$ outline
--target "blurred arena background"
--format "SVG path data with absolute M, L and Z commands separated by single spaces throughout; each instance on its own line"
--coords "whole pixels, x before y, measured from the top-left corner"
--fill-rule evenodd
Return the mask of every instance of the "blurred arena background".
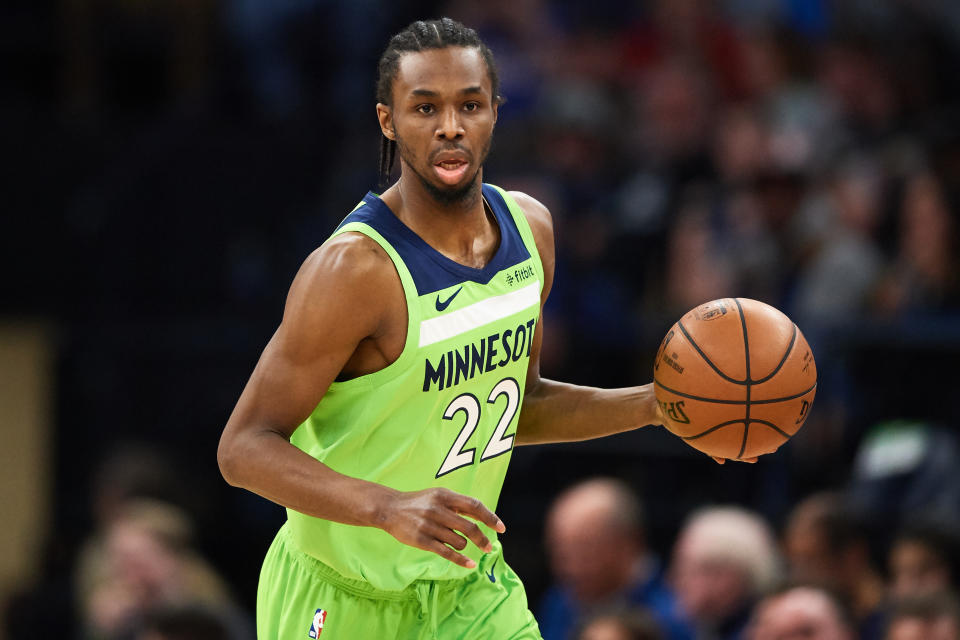
M 281 508 L 223 483 L 214 456 L 221 428 L 280 316 L 285 294 L 297 267 L 376 181 L 378 139 L 373 96 L 376 61 L 390 35 L 414 19 L 449 15 L 477 29 L 497 57 L 505 97 L 484 180 L 530 193 L 552 209 L 559 238 L 556 283 L 547 310 L 543 372 L 552 378 L 604 387 L 648 383 L 656 348 L 667 327 L 693 305 L 723 296 L 754 297 L 779 307 L 794 319 L 812 344 L 820 371 L 820 388 L 807 425 L 785 448 L 755 465 L 717 465 L 658 429 L 579 444 L 517 449 L 498 512 L 508 526 L 506 557 L 524 580 L 535 613 L 553 580 L 544 528 L 549 506 L 562 489 L 599 473 L 621 479 L 640 497 L 648 547 L 669 569 L 678 533 L 692 510 L 716 503 L 751 509 L 781 535 L 796 504 L 814 492 L 836 490 L 868 541 L 870 560 L 885 585 L 894 584 L 889 555 L 901 526 L 924 519 L 950 541 L 960 519 L 959 404 L 960 322 L 957 215 L 960 190 L 960 3 L 949 0 L 475 0 L 389 2 L 374 0 L 63 0 L 49 3 L 13 0 L 0 7 L 4 168 L 2 174 L 0 337 L 0 622 L 6 638 L 46 637 L 108 638 L 163 593 L 131 593 L 126 584 L 165 584 L 157 575 L 191 575 L 179 604 L 223 604 L 237 621 L 232 637 L 242 637 L 252 616 L 259 561 L 284 515 Z

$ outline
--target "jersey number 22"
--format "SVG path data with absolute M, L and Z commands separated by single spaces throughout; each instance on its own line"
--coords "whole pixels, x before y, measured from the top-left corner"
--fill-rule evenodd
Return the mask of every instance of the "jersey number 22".
M 465 393 L 456 397 L 447 407 L 442 416 L 444 420 L 452 420 L 458 412 L 464 412 L 466 417 L 464 424 L 435 476 L 438 478 L 459 468 L 473 464 L 475 459 L 475 448 L 464 450 L 480 419 L 481 413 L 481 406 L 477 397 L 469 393 Z M 504 435 L 519 407 L 520 391 L 517 381 L 508 377 L 496 384 L 487 399 L 488 404 L 494 404 L 500 396 L 507 395 L 507 404 L 491 437 L 487 443 L 480 457 L 481 462 L 510 451 L 513 445 L 514 434 Z

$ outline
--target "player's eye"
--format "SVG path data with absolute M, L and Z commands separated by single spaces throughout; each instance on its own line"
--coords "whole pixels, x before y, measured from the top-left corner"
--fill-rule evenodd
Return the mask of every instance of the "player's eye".
M 418 106 L 417 106 L 416 110 L 421 113 L 425 115 L 429 115 L 434 113 L 434 108 L 432 104 L 423 104 Z
M 464 109 L 469 112 L 476 111 L 480 108 L 479 102 L 468 102 L 464 104 Z

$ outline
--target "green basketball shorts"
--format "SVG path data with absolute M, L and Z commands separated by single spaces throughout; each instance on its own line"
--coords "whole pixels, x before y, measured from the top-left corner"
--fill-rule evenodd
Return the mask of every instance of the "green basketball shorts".
M 463 579 L 435 581 L 417 581 L 403 591 L 379 591 L 365 582 L 346 578 L 293 546 L 287 525 L 280 529 L 265 558 L 259 581 L 257 605 L 257 640 L 295 640 L 317 638 L 324 640 L 489 640 L 542 640 L 537 623 L 528 608 L 525 591 L 519 578 L 505 562 L 499 549 L 483 556 L 475 572 Z

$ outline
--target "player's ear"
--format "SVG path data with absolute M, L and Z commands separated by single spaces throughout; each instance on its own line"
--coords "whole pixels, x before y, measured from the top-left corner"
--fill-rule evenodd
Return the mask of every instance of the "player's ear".
M 377 103 L 376 107 L 378 119 L 380 124 L 383 135 L 390 140 L 395 140 L 396 138 L 392 115 L 392 109 L 390 106 L 383 103 Z

